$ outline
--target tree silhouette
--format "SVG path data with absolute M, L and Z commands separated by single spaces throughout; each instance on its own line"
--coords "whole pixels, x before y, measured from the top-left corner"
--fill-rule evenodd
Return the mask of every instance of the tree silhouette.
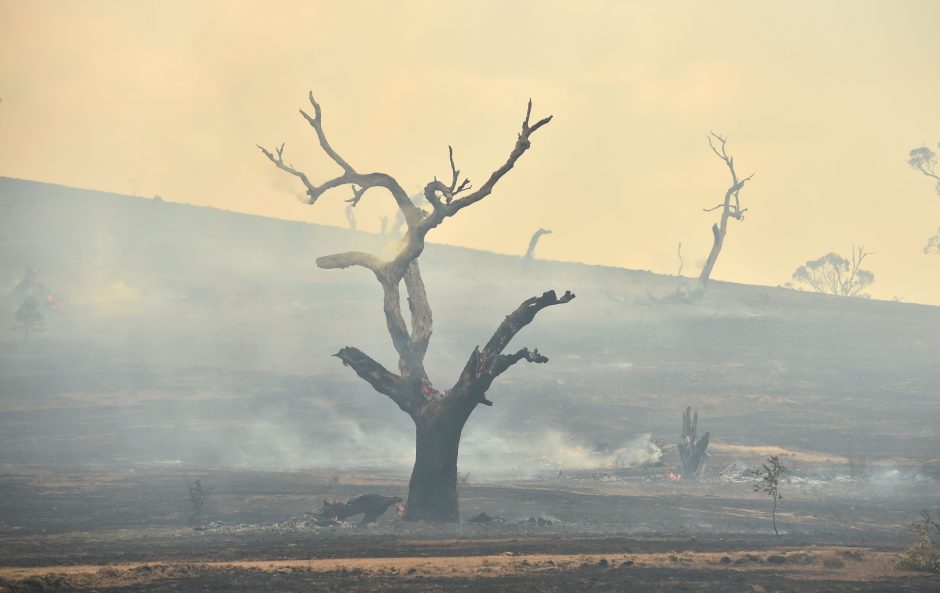
M 935 153 L 930 149 L 924 146 L 910 150 L 908 161 L 907 161 L 910 166 L 920 171 L 921 173 L 935 181 L 935 192 L 940 196 L 940 177 L 936 172 L 937 161 Z M 936 233 L 928 239 L 928 242 L 923 249 L 925 254 L 940 254 L 940 228 L 938 228 Z
M 321 108 L 311 92 L 308 97 L 314 114 L 299 110 L 316 134 L 321 148 L 343 173 L 316 186 L 307 175 L 284 160 L 284 144 L 274 151 L 258 146 L 264 155 L 278 168 L 297 178 L 304 186 L 311 206 L 329 189 L 350 185 L 354 194 L 348 202 L 355 207 L 370 189 L 382 188 L 392 196 L 407 226 L 397 254 L 387 262 L 366 252 L 350 252 L 318 257 L 317 266 L 326 269 L 361 267 L 373 272 L 382 289 L 386 327 L 399 358 L 398 372 L 391 371 L 355 347 L 344 347 L 335 355 L 375 389 L 385 395 L 413 419 L 416 427 L 416 459 L 410 482 L 405 516 L 407 520 L 458 521 L 457 458 L 462 429 L 477 405 L 494 405 L 485 395 L 493 381 L 517 362 L 547 363 L 548 357 L 524 347 L 511 354 L 502 353 L 516 334 L 544 308 L 569 302 L 575 297 L 569 291 L 559 298 L 553 290 L 527 299 L 503 320 L 485 346 L 474 349 L 453 386 L 438 391 L 430 380 L 423 364 L 432 333 L 432 314 L 418 262 L 428 233 L 447 219 L 487 197 L 530 147 L 530 136 L 551 121 L 551 115 L 531 124 L 531 101 L 507 161 L 491 173 L 480 187 L 472 192 L 469 178 L 462 179 L 454 161 L 453 147 L 449 147 L 450 183 L 434 179 L 426 184 L 423 193 L 431 211 L 420 209 L 393 176 L 383 172 L 360 173 L 331 146 L 323 129 Z M 402 310 L 400 284 L 404 282 L 411 324 L 409 329 Z
M 780 461 L 778 456 L 770 456 L 762 466 L 763 471 L 762 475 L 762 481 L 754 486 L 755 492 L 762 492 L 773 498 L 772 517 L 772 522 L 774 531 L 778 538 L 780 537 L 776 524 L 775 515 L 778 501 L 783 498 L 779 491 L 779 478 L 786 469 Z
M 700 295 L 704 292 L 720 253 L 724 245 L 729 219 L 743 220 L 747 208 L 741 208 L 739 195 L 746 182 L 753 178 L 753 174 L 743 178 L 739 178 L 735 168 L 734 158 L 727 151 L 726 146 L 727 138 L 715 133 L 709 133 L 708 142 L 711 149 L 725 164 L 729 171 L 731 179 L 731 184 L 726 191 L 722 202 L 711 208 L 704 209 L 705 213 L 720 210 L 721 215 L 718 223 L 712 224 L 713 244 L 699 277 L 696 294 Z
M 40 327 L 44 318 L 39 306 L 39 302 L 34 296 L 28 296 L 23 301 L 15 314 L 16 328 L 21 329 L 24 333 L 24 341 L 28 341 L 29 336 L 31 331 Z
M 851 261 L 835 253 L 829 253 L 815 260 L 808 261 L 795 270 L 792 277 L 795 281 L 808 285 L 819 293 L 850 297 L 855 296 L 869 296 L 860 292 L 874 282 L 874 273 L 860 268 L 861 264 L 865 257 L 872 254 L 864 251 L 864 246 L 853 248 L 853 253 Z

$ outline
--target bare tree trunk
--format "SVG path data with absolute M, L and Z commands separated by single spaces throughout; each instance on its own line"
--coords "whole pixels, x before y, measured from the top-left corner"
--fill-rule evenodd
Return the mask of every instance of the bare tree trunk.
M 534 232 L 531 238 L 526 252 L 524 258 L 526 264 L 534 258 L 534 252 L 539 240 L 543 235 L 552 233 L 552 231 L 544 228 L 540 228 Z
M 724 243 L 729 218 L 742 219 L 747 209 L 740 208 L 739 193 L 747 181 L 752 178 L 753 174 L 743 179 L 739 179 L 735 170 L 733 157 L 726 152 L 726 138 L 712 132 L 707 140 L 713 152 L 724 161 L 730 172 L 732 183 L 726 192 L 723 202 L 712 208 L 705 209 L 706 213 L 721 208 L 721 217 L 719 223 L 713 224 L 712 230 L 713 236 L 713 244 L 705 264 L 700 274 L 696 292 L 700 295 L 704 292 Z M 719 142 L 718 146 L 714 145 L 713 138 Z
M 459 512 L 457 492 L 457 466 L 459 443 L 464 422 L 452 415 L 447 417 L 438 417 L 428 422 L 420 421 L 416 422 L 416 454 L 415 463 L 410 481 L 406 508 L 408 520 L 416 520 L 446 522 L 455 522 L 459 520 Z
M 699 278 L 699 291 L 704 292 L 723 245 L 726 230 L 722 230 L 717 223 L 712 226 L 713 238 L 713 244 L 707 259 L 701 271 Z
M 772 523 L 775 534 L 778 538 L 780 537 L 779 533 L 777 529 L 775 518 L 775 513 L 777 505 L 778 498 L 775 494 L 774 501 L 772 511 Z

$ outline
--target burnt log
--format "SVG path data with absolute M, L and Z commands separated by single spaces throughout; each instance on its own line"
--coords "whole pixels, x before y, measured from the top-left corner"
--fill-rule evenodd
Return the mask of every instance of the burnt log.
M 360 514 L 364 515 L 359 525 L 365 525 L 376 521 L 390 506 L 402 502 L 402 497 L 390 497 L 374 494 L 367 494 L 344 501 L 325 501 L 318 514 L 324 520 L 330 522 L 337 522 Z

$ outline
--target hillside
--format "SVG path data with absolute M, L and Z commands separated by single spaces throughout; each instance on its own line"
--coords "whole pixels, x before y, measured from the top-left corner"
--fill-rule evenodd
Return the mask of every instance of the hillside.
M 321 271 L 312 263 L 316 256 L 352 249 L 382 250 L 378 236 L 333 228 L 0 177 L 0 285 L 6 324 L 0 325 L 0 466 L 171 462 L 276 467 L 359 465 L 407 468 L 413 453 L 411 422 L 329 355 L 346 345 L 358 346 L 392 368 L 395 364 L 383 323 L 379 287 L 365 270 Z M 696 406 L 717 447 L 769 445 L 829 457 L 926 460 L 940 451 L 939 401 L 940 307 L 820 296 L 784 289 L 715 282 L 702 302 L 694 305 L 655 304 L 648 296 L 670 294 L 678 279 L 645 272 L 570 263 L 536 261 L 524 271 L 521 258 L 431 244 L 421 260 L 436 323 L 427 366 L 435 385 L 451 384 L 469 354 L 521 300 L 548 289 L 571 290 L 579 296 L 571 305 L 546 312 L 519 337 L 551 358 L 549 365 L 513 369 L 496 383 L 489 396 L 497 405 L 473 415 L 461 451 L 461 468 L 484 474 L 586 466 L 608 459 L 589 450 L 598 441 L 628 461 L 658 456 L 655 441 L 675 441 L 685 405 Z M 44 331 L 25 341 L 11 324 L 26 289 L 43 295 Z M 29 287 L 20 286 L 28 268 L 36 274 Z

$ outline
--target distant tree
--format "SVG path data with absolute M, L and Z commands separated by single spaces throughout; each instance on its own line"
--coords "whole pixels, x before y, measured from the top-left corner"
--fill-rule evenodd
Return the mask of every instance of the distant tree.
M 40 327 L 43 321 L 43 316 L 39 306 L 39 302 L 34 296 L 28 296 L 21 304 L 15 315 L 16 327 L 24 332 L 24 341 L 28 341 L 29 336 L 31 331 Z
M 930 148 L 923 146 L 911 150 L 907 161 L 910 166 L 920 171 L 921 173 L 935 181 L 935 192 L 940 196 L 940 178 L 936 171 L 937 162 L 936 155 Z M 937 146 L 940 147 L 940 142 Z
M 796 282 L 808 285 L 819 293 L 850 297 L 854 296 L 867 297 L 861 291 L 874 282 L 874 273 L 860 268 L 863 258 L 873 254 L 864 250 L 864 245 L 857 248 L 853 247 L 852 260 L 847 259 L 836 253 L 830 253 L 814 260 L 809 261 L 795 270 L 792 277 Z
M 908 164 L 922 173 L 935 181 L 935 192 L 940 196 L 940 178 L 936 171 L 937 162 L 936 155 L 933 151 L 925 146 L 911 149 L 909 155 Z M 929 238 L 928 242 L 923 249 L 925 254 L 940 254 L 940 228 L 938 228 L 937 233 Z
M 531 237 L 527 250 L 524 256 L 524 263 L 527 264 L 534 259 L 534 251 L 541 237 L 544 235 L 553 233 L 550 229 L 539 228 Z
M 940 227 L 938 227 L 936 234 L 932 236 L 928 239 L 928 242 L 923 249 L 925 254 L 940 254 Z
M 899 555 L 898 560 L 898 566 L 903 569 L 940 573 L 940 544 L 934 542 L 931 533 L 940 534 L 940 526 L 931 517 L 927 510 L 923 510 L 921 514 L 922 521 L 911 524 L 911 528 L 917 537 L 917 542 Z
M 357 231 L 357 223 L 352 203 L 346 206 L 345 212 L 347 220 L 350 230 Z
M 783 498 L 779 491 L 779 476 L 787 470 L 780 461 L 778 456 L 770 456 L 763 465 L 762 482 L 754 485 L 755 492 L 762 492 L 772 497 L 773 499 L 772 517 L 773 529 L 778 538 L 780 537 L 776 524 L 775 515 L 778 501 Z
M 204 505 L 208 499 L 212 488 L 204 486 L 199 478 L 189 485 L 189 497 L 188 499 L 193 510 L 193 512 L 189 519 L 189 524 L 192 525 L 195 520 L 202 515 Z
M 728 168 L 731 178 L 731 184 L 726 191 L 723 202 L 711 208 L 704 209 L 705 213 L 720 210 L 721 215 L 718 223 L 712 224 L 713 244 L 711 250 L 700 274 L 696 293 L 700 295 L 704 292 L 725 240 L 729 218 L 742 220 L 747 209 L 740 206 L 739 192 L 754 175 L 752 174 L 740 180 L 734 166 L 734 159 L 726 150 L 727 139 L 719 134 L 711 133 L 707 140 L 711 149 L 724 163 Z

